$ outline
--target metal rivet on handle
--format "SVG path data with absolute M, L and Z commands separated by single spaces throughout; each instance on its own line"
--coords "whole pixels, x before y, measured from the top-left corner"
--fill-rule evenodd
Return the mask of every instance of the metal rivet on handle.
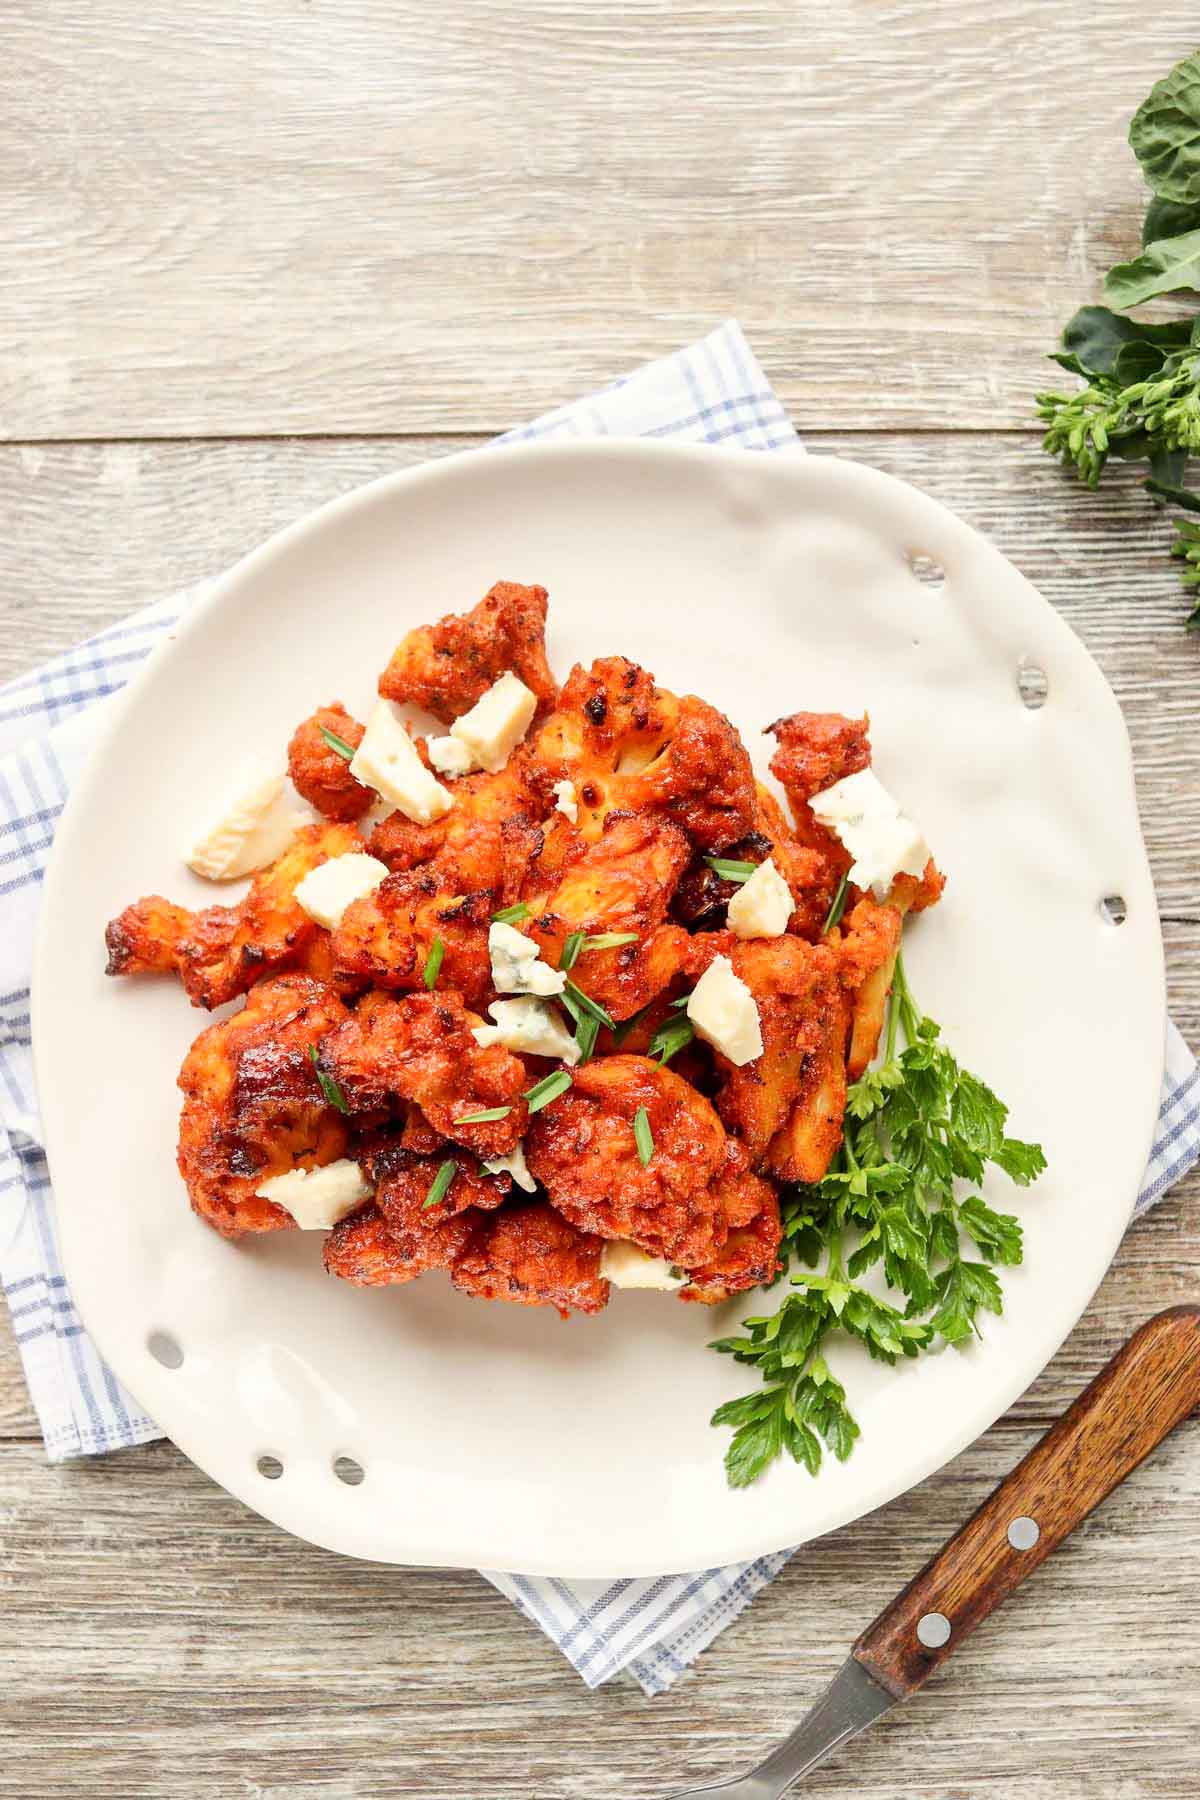
M 1008 1541 L 1012 1549 L 1023 1552 L 1032 1549 L 1037 1543 L 1040 1537 L 1040 1528 L 1033 1518 L 1026 1516 L 1020 1516 L 1011 1521 L 1007 1530 Z
M 922 1616 L 917 1625 L 917 1637 L 924 1647 L 932 1649 L 940 1649 L 949 1642 L 952 1630 L 950 1622 L 946 1616 L 940 1613 L 934 1612 Z

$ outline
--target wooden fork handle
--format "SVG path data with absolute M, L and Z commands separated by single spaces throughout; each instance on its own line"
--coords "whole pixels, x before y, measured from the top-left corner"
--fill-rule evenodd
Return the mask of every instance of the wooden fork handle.
M 1200 1402 L 1200 1306 L 1186 1305 L 1164 1311 L 1143 1325 L 993 1494 L 859 1638 L 852 1654 L 878 1683 L 899 1699 L 914 1693 L 954 1650 L 1149 1454 Z

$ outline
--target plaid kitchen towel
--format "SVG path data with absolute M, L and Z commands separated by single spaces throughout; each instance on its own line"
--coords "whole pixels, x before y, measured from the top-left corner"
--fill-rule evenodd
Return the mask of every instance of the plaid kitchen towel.
M 104 1452 L 162 1435 L 108 1371 L 83 1331 L 62 1276 L 32 1078 L 29 1020 L 29 968 L 41 880 L 63 804 L 100 728 L 108 697 L 123 686 L 168 628 L 205 589 L 198 587 L 159 602 L 0 691 L 0 1268 L 24 1368 L 51 1458 Z M 488 1573 L 488 1579 L 551 1637 L 591 1687 L 627 1670 L 650 1695 L 664 1690 L 781 1568 L 789 1551 L 748 1563 L 684 1576 L 583 1582 Z M 500 441 L 604 435 L 648 435 L 796 453 L 800 443 L 735 322 L 696 344 L 648 366 L 594 397 L 565 406 Z M 1200 1156 L 1200 1079 L 1195 1062 L 1174 1027 L 1168 1024 L 1166 1070 L 1157 1136 L 1136 1209 L 1147 1207 Z

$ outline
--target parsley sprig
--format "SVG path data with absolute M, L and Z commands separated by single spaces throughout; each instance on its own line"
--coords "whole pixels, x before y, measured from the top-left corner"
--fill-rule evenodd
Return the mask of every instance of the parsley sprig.
M 995 1211 L 977 1190 L 989 1162 L 1025 1187 L 1046 1167 L 1041 1147 L 1006 1135 L 1007 1108 L 979 1078 L 963 1069 L 911 997 L 901 957 L 897 963 L 882 1061 L 848 1090 L 845 1140 L 827 1175 L 817 1184 L 795 1189 L 784 1201 L 783 1261 L 792 1267 L 791 1292 L 775 1314 L 747 1318 L 741 1335 L 716 1341 L 712 1348 L 758 1370 L 765 1386 L 719 1407 L 711 1423 L 734 1428 L 725 1464 L 731 1486 L 748 1486 L 784 1451 L 816 1475 L 826 1448 L 845 1461 L 859 1433 L 843 1388 L 827 1368 L 823 1348 L 837 1332 L 860 1342 L 873 1358 L 889 1363 L 918 1356 L 939 1341 L 958 1345 L 977 1333 L 980 1312 L 1000 1313 L 1004 1301 L 994 1265 L 1016 1265 L 1022 1258 L 1022 1233 L 1017 1218 Z M 857 1279 L 876 1264 L 896 1301 L 880 1299 Z

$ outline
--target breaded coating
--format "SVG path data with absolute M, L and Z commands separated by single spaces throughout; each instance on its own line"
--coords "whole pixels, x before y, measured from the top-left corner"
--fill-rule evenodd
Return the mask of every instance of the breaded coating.
M 868 715 L 856 720 L 839 714 L 799 712 L 778 720 L 765 729 L 776 737 L 779 747 L 771 758 L 770 769 L 784 788 L 798 825 L 811 797 L 849 775 L 867 768 L 871 761 Z
M 558 1211 L 581 1229 L 602 1237 L 632 1241 L 649 1253 L 689 1267 L 708 1263 L 724 1243 L 728 1227 L 720 1192 L 713 1185 L 724 1164 L 726 1134 L 712 1106 L 678 1075 L 641 1056 L 622 1054 L 597 1059 L 575 1070 L 572 1087 L 535 1116 L 525 1142 L 526 1162 Z M 655 1146 L 649 1164 L 641 1164 L 634 1134 L 635 1114 L 644 1106 Z
M 434 625 L 411 630 L 401 641 L 379 681 L 379 693 L 392 701 L 414 703 L 448 724 L 466 712 L 501 675 L 510 670 L 537 696 L 539 715 L 553 707 L 559 693 L 545 655 L 547 591 L 541 587 L 499 580 L 468 615 L 449 614 Z
M 322 1072 L 337 1082 L 352 1113 L 378 1111 L 400 1101 L 414 1102 L 437 1132 L 486 1159 L 509 1154 L 524 1133 L 528 1113 L 523 1091 L 530 1081 L 523 1062 L 498 1044 L 480 1048 L 472 1035 L 473 1017 L 453 992 L 412 995 L 398 1000 L 378 992 L 365 996 L 349 1019 L 322 1044 L 319 1059 Z M 506 1106 L 511 1110 L 501 1119 L 472 1124 L 461 1124 L 462 1116 Z
M 851 996 L 852 1012 L 850 1040 L 846 1058 L 848 1079 L 857 1080 L 876 1055 L 902 935 L 902 916 L 893 905 L 877 902 L 869 892 L 845 915 L 837 934 L 836 949 L 842 983 Z
M 453 1157 L 453 1145 L 443 1145 L 436 1156 L 407 1155 L 401 1160 L 395 1159 L 379 1183 L 375 1198 L 392 1232 L 399 1236 L 416 1231 L 428 1233 L 458 1215 L 471 1211 L 490 1212 L 508 1200 L 513 1184 L 508 1173 L 492 1176 L 460 1152 L 456 1160 L 458 1168 L 443 1198 L 434 1207 L 427 1206 L 428 1196 L 445 1154 Z
M 664 922 L 671 896 L 691 853 L 688 841 L 680 827 L 659 816 L 609 814 L 600 837 L 567 865 L 557 885 L 547 894 L 524 893 L 532 915 L 521 928 L 539 944 L 544 961 L 559 965 L 566 937 L 572 933 L 636 933 L 636 942 L 604 949 L 584 949 L 572 970 L 572 979 L 618 1021 L 630 1017 L 670 984 L 686 961 L 689 939 L 683 928 Z
M 487 1209 L 493 1209 L 505 1200 L 507 1179 L 486 1178 L 462 1164 L 444 1201 L 430 1209 L 424 1205 L 439 1167 L 438 1159 L 407 1156 L 402 1167 L 395 1168 L 381 1180 L 372 1204 L 335 1228 L 326 1242 L 324 1257 L 326 1271 L 361 1285 L 384 1285 L 405 1282 L 433 1269 L 450 1269 L 469 1247 Z
M 725 1166 L 717 1181 L 731 1228 L 725 1244 L 711 1263 L 692 1272 L 691 1280 L 680 1292 L 679 1299 L 714 1304 L 771 1280 L 777 1271 L 782 1229 L 778 1196 L 772 1183 L 751 1172 L 746 1148 L 732 1138 L 727 1141 Z
M 602 1310 L 609 1300 L 610 1284 L 600 1275 L 601 1239 L 578 1229 L 547 1204 L 534 1202 L 506 1208 L 478 1223 L 467 1249 L 456 1261 L 452 1270 L 453 1285 L 469 1295 L 533 1306 L 555 1306 L 565 1319 L 571 1310 L 592 1313 Z
M 716 1065 L 723 1077 L 715 1105 L 725 1127 L 744 1144 L 755 1167 L 772 1160 L 774 1141 L 789 1125 L 793 1111 L 802 1101 L 810 1065 L 824 1047 L 831 1023 L 842 1030 L 845 1015 L 837 952 L 825 945 L 813 945 L 792 936 L 742 941 L 726 932 L 693 937 L 688 972 L 698 978 L 717 954 L 729 957 L 736 975 L 749 987 L 757 1006 L 764 1047 L 763 1056 L 740 1068 L 714 1052 Z
M 498 895 L 503 887 L 506 862 L 505 829 L 513 822 L 536 820 L 545 809 L 530 783 L 528 755 L 519 747 L 502 770 L 495 773 L 479 772 L 453 780 L 448 785 L 455 801 L 449 812 L 427 826 L 411 821 L 397 811 L 377 825 L 369 838 L 368 851 L 394 871 L 422 866 L 436 859 L 461 892 L 489 890 Z M 510 852 L 524 868 L 518 849 Z
M 177 972 L 192 1003 L 210 1010 L 238 996 L 264 977 L 287 969 L 302 969 L 322 979 L 329 975 L 328 934 L 307 915 L 293 897 L 296 886 L 307 873 L 330 858 L 362 851 L 363 843 L 351 825 L 328 823 L 302 828 L 287 851 L 271 867 L 255 876 L 247 896 L 235 906 L 213 906 L 194 912 L 154 895 L 131 905 L 107 926 L 108 975 Z
M 375 792 L 350 775 L 348 759 L 330 745 L 322 734 L 322 727 L 356 751 L 366 729 L 348 713 L 339 701 L 319 709 L 297 727 L 288 745 L 288 772 L 293 784 L 302 797 L 327 818 L 344 822 L 356 820 L 366 812 L 376 798 Z
M 480 1007 L 492 988 L 487 934 L 494 903 L 489 892 L 466 894 L 442 885 L 436 865 L 389 874 L 375 890 L 350 904 L 332 934 L 333 967 L 338 984 L 422 992 L 426 963 L 436 940 L 443 945 L 443 958 L 435 985 L 461 994 L 471 1006 Z
M 813 1183 L 823 1178 L 841 1142 L 847 1090 L 845 1051 L 850 1019 L 850 998 L 840 988 L 810 1024 L 810 1046 L 800 1069 L 795 1097 L 789 1114 L 769 1144 L 765 1168 L 782 1183 Z
M 535 773 L 547 795 L 558 780 L 569 779 L 576 785 L 579 832 L 591 842 L 599 836 L 606 816 L 614 810 L 661 812 L 681 826 L 696 846 L 712 851 L 743 837 L 753 827 L 754 779 L 747 752 L 735 728 L 723 714 L 694 696 L 679 697 L 657 686 L 649 672 L 620 656 L 573 667 L 556 707 L 534 740 L 531 756 Z
M 792 892 L 795 909 L 786 929 L 813 942 L 820 937 L 840 879 L 841 869 L 823 850 L 800 844 L 776 797 L 761 782 L 756 784 L 754 829 L 745 837 L 721 852 L 726 859 L 760 863 L 770 858 Z M 693 930 L 714 931 L 723 928 L 726 908 L 741 884 L 722 877 L 699 855 L 684 873 L 672 903 L 672 913 Z
M 202 1030 L 186 1056 L 177 1082 L 184 1093 L 177 1162 L 195 1211 L 225 1237 L 292 1227 L 295 1222 L 286 1210 L 255 1194 L 265 1180 L 298 1167 L 322 1166 L 346 1154 L 346 1120 L 324 1099 L 309 1051 L 347 1018 L 347 1008 L 333 992 L 308 976 L 291 974 L 259 983 L 239 1012 Z
M 361 1287 L 381 1286 L 410 1282 L 431 1268 L 448 1268 L 469 1240 L 471 1227 L 467 1218 L 456 1219 L 418 1247 L 399 1241 L 390 1230 L 379 1207 L 373 1201 L 335 1226 L 324 1241 L 323 1260 L 326 1271 Z

